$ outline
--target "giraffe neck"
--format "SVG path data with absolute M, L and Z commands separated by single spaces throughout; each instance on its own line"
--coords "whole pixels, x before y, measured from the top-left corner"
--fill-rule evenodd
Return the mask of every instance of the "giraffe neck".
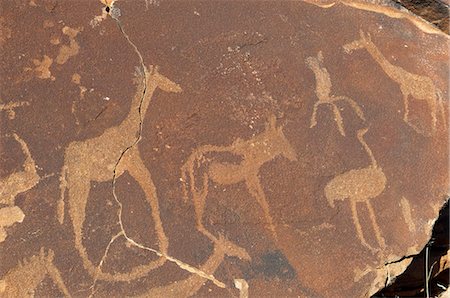
M 148 91 L 144 82 L 141 82 L 138 86 L 135 94 L 132 100 L 129 112 L 124 120 L 120 125 L 121 131 L 134 131 L 139 130 L 141 123 L 141 115 L 144 115 L 145 111 L 144 109 L 145 101 L 148 100 Z M 148 106 L 148 103 L 145 108 L 145 110 Z
M 370 40 L 366 44 L 366 48 L 369 53 L 373 58 L 381 67 L 384 71 L 391 79 L 395 81 L 399 81 L 400 77 L 399 73 L 401 69 L 398 67 L 390 63 L 387 59 L 376 46 L 377 45 L 373 44 Z

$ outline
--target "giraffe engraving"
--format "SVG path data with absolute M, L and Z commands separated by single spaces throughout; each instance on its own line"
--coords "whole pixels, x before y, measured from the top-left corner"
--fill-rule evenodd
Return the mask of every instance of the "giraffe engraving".
M 365 33 L 360 29 L 360 39 L 354 41 L 346 44 L 343 46 L 344 52 L 351 53 L 355 50 L 362 49 L 366 49 L 370 55 L 380 66 L 389 78 L 398 84 L 403 95 L 404 111 L 403 121 L 417 132 L 424 135 L 427 134 L 421 129 L 420 129 L 409 121 L 409 105 L 410 97 L 426 102 L 430 111 L 432 119 L 432 132 L 436 132 L 437 122 L 437 115 L 438 109 L 441 114 L 443 126 L 446 127 L 446 119 L 442 92 L 435 85 L 430 77 L 424 75 L 420 75 L 408 72 L 401 67 L 393 64 L 387 59 L 373 42 L 369 33 Z
M 165 264 L 168 246 L 168 240 L 163 228 L 159 213 L 159 206 L 156 189 L 149 171 L 141 158 L 137 144 L 137 136 L 132 132 L 139 132 L 142 126 L 143 116 L 148 108 L 154 92 L 158 88 L 166 92 L 178 93 L 182 91 L 180 86 L 159 73 L 158 67 L 150 66 L 149 70 L 144 69 L 144 80 L 140 80 L 136 93 L 132 101 L 130 111 L 124 120 L 117 126 L 109 128 L 100 136 L 82 141 L 77 141 L 70 143 L 65 152 L 64 163 L 61 180 L 61 201 L 63 202 L 66 188 L 68 192 L 68 211 L 73 225 L 75 237 L 75 247 L 79 253 L 85 269 L 97 279 L 111 281 L 128 281 L 145 276 L 150 271 Z M 86 207 L 92 182 L 103 182 L 112 181 L 122 175 L 126 170 L 138 183 L 143 190 L 151 209 L 153 221 L 157 235 L 159 248 L 162 253 L 157 260 L 135 267 L 129 272 L 109 274 L 104 272 L 92 263 L 83 243 L 83 226 L 86 214 Z
M 316 115 L 319 107 L 324 104 L 329 105 L 332 107 L 338 129 L 341 135 L 345 137 L 345 131 L 342 116 L 336 104 L 337 101 L 345 101 L 352 107 L 357 115 L 361 120 L 365 121 L 364 113 L 359 105 L 354 100 L 347 96 L 342 95 L 338 96 L 330 94 L 331 92 L 332 85 L 329 72 L 323 65 L 324 59 L 322 52 L 318 51 L 317 57 L 309 57 L 305 59 L 307 66 L 313 71 L 316 81 L 316 91 L 315 91 L 318 101 L 314 105 L 311 119 L 310 128 L 316 127 L 317 123 Z
M 35 297 L 35 292 L 40 283 L 48 276 L 50 277 L 65 297 L 71 297 L 71 296 L 65 284 L 57 267 L 53 264 L 54 252 L 50 249 L 46 254 L 42 247 L 40 253 L 28 259 L 23 260 L 23 262 L 19 262 L 18 266 L 10 270 L 0 281 L 0 296 L 9 298 L 20 297 Z
M 351 209 L 353 222 L 357 232 L 357 236 L 363 245 L 373 251 L 376 250 L 365 239 L 357 211 L 357 203 L 365 203 L 369 213 L 369 218 L 372 224 L 376 239 L 380 248 L 385 248 L 385 241 L 381 234 L 380 228 L 376 220 L 376 216 L 372 206 L 370 200 L 379 196 L 385 189 L 387 180 L 382 168 L 378 165 L 371 150 L 363 138 L 369 129 L 362 129 L 357 132 L 358 140 L 366 151 L 371 160 L 371 164 L 367 167 L 358 169 L 353 169 L 338 175 L 328 182 L 324 190 L 327 201 L 331 207 L 335 208 L 335 201 L 349 200 Z
M 275 115 L 271 115 L 264 131 L 248 140 L 244 140 L 237 138 L 231 145 L 227 146 L 204 145 L 197 148 L 192 153 L 182 167 L 181 175 L 182 185 L 185 200 L 189 199 L 189 191 L 192 198 L 196 214 L 197 228 L 202 233 L 213 241 L 217 239 L 203 226 L 203 218 L 206 201 L 208 193 L 209 180 L 220 185 L 232 185 L 237 183 L 244 182 L 250 194 L 257 201 L 263 212 L 266 219 L 268 228 L 276 239 L 275 225 L 270 214 L 270 210 L 259 176 L 259 172 L 262 165 L 272 160 L 277 156 L 282 156 L 291 161 L 297 161 L 296 152 L 284 135 L 282 126 L 277 127 Z M 242 161 L 238 164 L 216 161 L 212 156 L 212 161 L 208 163 L 201 179 L 202 185 L 200 190 L 197 189 L 196 184 L 195 169 L 200 166 L 205 155 L 227 153 L 240 157 Z M 189 179 L 190 188 L 186 187 Z
M 200 270 L 206 274 L 213 275 L 224 260 L 225 256 L 236 257 L 242 260 L 250 261 L 251 259 L 246 250 L 234 244 L 226 239 L 220 234 L 214 242 L 214 247 L 212 255 L 208 258 L 204 264 L 200 266 Z M 141 297 L 190 297 L 196 294 L 199 289 L 204 285 L 207 279 L 197 274 L 192 274 L 191 276 L 183 280 L 175 281 L 169 285 L 152 288 Z M 225 284 L 215 284 L 217 286 L 225 288 Z

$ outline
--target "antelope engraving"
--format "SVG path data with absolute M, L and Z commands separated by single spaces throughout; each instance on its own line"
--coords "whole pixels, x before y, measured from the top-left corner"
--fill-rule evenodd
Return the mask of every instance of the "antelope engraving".
M 65 297 L 72 297 L 66 287 L 59 271 L 53 263 L 54 253 L 51 249 L 46 255 L 43 248 L 42 248 L 39 254 L 21 262 L 18 266 L 9 271 L 0 281 L 0 296 L 13 298 L 18 297 L 35 297 L 35 291 L 39 285 L 46 277 L 48 275 L 58 287 Z
M 336 176 L 325 186 L 325 195 L 331 207 L 335 208 L 335 201 L 340 201 L 348 199 L 350 204 L 353 220 L 358 236 L 362 244 L 371 250 L 375 250 L 372 246 L 368 244 L 363 234 L 362 229 L 357 212 L 357 203 L 361 202 L 365 203 L 369 212 L 369 217 L 373 227 L 378 244 L 381 248 L 385 248 L 385 243 L 376 220 L 376 216 L 372 206 L 370 200 L 380 195 L 385 190 L 387 178 L 382 170 L 378 165 L 371 150 L 363 138 L 368 129 L 362 129 L 357 132 L 358 139 L 371 159 L 371 165 L 367 167 L 359 169 L 353 169 Z
M 186 184 L 189 178 L 190 189 L 189 189 L 194 205 L 198 230 L 209 238 L 214 241 L 215 237 L 203 226 L 203 217 L 208 190 L 209 180 L 220 185 L 232 185 L 237 183 L 244 182 L 249 192 L 256 200 L 262 209 L 269 228 L 276 239 L 275 227 L 271 216 L 269 207 L 259 177 L 259 171 L 262 165 L 272 160 L 277 156 L 281 155 L 292 161 L 297 161 L 296 153 L 282 131 L 282 126 L 276 127 L 276 117 L 271 115 L 264 131 L 248 140 L 244 140 L 237 138 L 230 146 L 224 146 L 204 145 L 194 150 L 182 167 L 181 176 L 181 180 L 184 182 L 182 186 L 185 200 L 189 198 L 188 188 Z M 195 170 L 200 164 L 205 156 L 212 153 L 228 153 L 240 157 L 242 161 L 238 164 L 226 162 L 222 162 L 212 159 L 205 170 L 201 179 L 202 183 L 202 187 L 199 191 L 196 186 Z
M 410 123 L 408 118 L 409 114 L 409 102 L 410 96 L 418 100 L 421 100 L 426 102 L 430 110 L 432 119 L 432 131 L 435 132 L 437 124 L 437 108 L 442 116 L 443 125 L 446 126 L 446 120 L 442 92 L 436 87 L 431 78 L 427 76 L 410 73 L 402 68 L 391 63 L 387 59 L 372 41 L 369 33 L 366 34 L 360 29 L 360 39 L 344 45 L 343 48 L 345 52 L 350 53 L 355 50 L 362 49 L 366 49 L 371 56 L 380 66 L 387 75 L 387 76 L 398 84 L 403 95 L 404 108 L 405 110 L 403 120 L 418 133 L 424 134 L 424 132 L 411 123 Z
M 353 108 L 357 115 L 361 120 L 365 121 L 364 113 L 358 104 L 352 99 L 346 96 L 338 96 L 330 94 L 332 85 L 329 72 L 323 65 L 324 58 L 322 52 L 318 51 L 317 57 L 308 57 L 305 61 L 307 65 L 314 73 L 316 81 L 316 91 L 315 91 L 318 101 L 314 104 L 310 127 L 311 128 L 315 127 L 317 124 L 316 114 L 319 106 L 325 104 L 329 105 L 333 108 L 334 118 L 341 136 L 345 136 L 345 132 L 344 128 L 343 119 L 339 110 L 336 104 L 337 101 L 346 101 Z
M 193 274 L 189 277 L 180 281 L 176 281 L 169 285 L 152 288 L 141 297 L 191 297 L 204 285 L 207 279 L 197 274 Z M 250 261 L 251 259 L 247 252 L 242 248 L 225 239 L 223 236 L 220 235 L 214 242 L 214 249 L 212 254 L 204 264 L 199 269 L 206 274 L 213 275 L 217 269 L 222 263 L 224 260 L 225 256 L 236 257 L 242 260 Z M 226 284 L 217 285 L 224 288 Z
M 144 276 L 150 271 L 164 264 L 166 258 L 161 255 L 158 259 L 147 264 L 136 267 L 129 272 L 110 274 L 97 269 L 90 260 L 83 243 L 83 225 L 85 220 L 86 206 L 92 182 L 104 182 L 113 180 L 119 177 L 126 171 L 135 179 L 143 190 L 152 211 L 152 217 L 158 237 L 158 245 L 163 255 L 167 255 L 168 241 L 160 218 L 159 207 L 156 189 L 149 171 L 146 167 L 140 155 L 137 145 L 138 140 L 134 132 L 140 132 L 144 115 L 148 108 L 154 92 L 158 88 L 164 91 L 177 93 L 182 91 L 178 85 L 159 73 L 158 68 L 151 66 L 150 71 L 144 69 L 145 80 L 138 85 L 137 91 L 132 101 L 130 110 L 126 118 L 117 126 L 108 129 L 100 136 L 82 141 L 77 141 L 70 143 L 65 152 L 63 172 L 61 182 L 61 196 L 63 201 L 66 188 L 68 189 L 68 207 L 74 230 L 75 238 L 75 246 L 81 256 L 85 269 L 93 276 L 100 280 L 117 281 L 127 281 Z

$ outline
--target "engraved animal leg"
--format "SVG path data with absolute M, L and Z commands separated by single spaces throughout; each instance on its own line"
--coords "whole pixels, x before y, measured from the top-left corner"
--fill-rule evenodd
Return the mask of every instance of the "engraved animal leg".
M 63 280 L 59 271 L 56 267 L 52 262 L 51 260 L 47 260 L 47 262 L 46 266 L 47 272 L 52 279 L 62 292 L 63 293 L 65 297 L 71 297 L 71 296 Z M 52 253 L 53 255 L 53 252 L 49 252 L 49 254 Z
M 403 91 L 402 89 L 403 94 L 404 108 L 405 112 L 403 120 L 407 123 L 409 124 L 408 120 L 409 112 L 409 105 L 408 98 L 409 94 L 404 92 Z
M 344 128 L 343 119 L 337 106 L 333 103 L 333 110 L 335 118 L 335 122 L 337 123 L 338 129 L 341 134 L 341 135 L 345 137 L 345 133 Z
M 124 163 L 124 169 L 128 170 L 129 174 L 135 179 L 144 191 L 146 198 L 150 205 L 153 219 L 158 237 L 160 250 L 165 254 L 167 254 L 168 246 L 169 245 L 167 237 L 164 231 L 163 225 L 160 217 L 160 213 L 159 204 L 157 196 L 157 191 L 152 179 L 150 171 L 148 170 L 140 156 L 138 148 L 129 150 L 128 158 L 126 155 L 122 161 L 120 161 Z
M 438 102 L 437 94 L 435 94 L 435 96 L 430 100 L 428 102 L 431 113 L 432 119 L 432 131 L 434 132 L 436 131 L 437 119 L 437 106 Z
M 264 191 L 260 183 L 260 181 L 256 174 L 249 176 L 246 180 L 246 184 L 250 194 L 255 198 L 263 210 L 264 215 L 266 219 L 268 222 L 269 228 L 273 235 L 276 241 L 277 240 L 278 240 L 274 224 L 272 218 L 270 214 L 270 208 L 267 202 Z
M 67 171 L 68 185 L 68 207 L 74 230 L 75 240 L 75 247 L 79 252 L 84 268 L 91 274 L 95 274 L 96 268 L 89 259 L 86 249 L 83 244 L 83 225 L 85 220 L 86 208 L 88 198 L 90 190 L 90 182 L 89 178 L 83 175 L 82 171 L 68 167 Z
M 380 247 L 383 248 L 385 247 L 385 243 L 384 239 L 381 235 L 380 228 L 377 223 L 376 221 L 376 217 L 372 206 L 370 202 L 371 201 L 366 201 L 367 206 L 369 213 L 370 218 L 372 223 L 376 238 Z
M 130 158 L 127 162 L 128 164 L 127 169 L 130 174 L 139 184 L 142 188 L 151 207 L 153 219 L 155 224 L 155 228 L 157 232 L 160 243 L 160 248 L 163 253 L 167 254 L 168 244 L 168 240 L 165 234 L 160 216 L 159 204 L 157 196 L 157 191 L 152 179 L 151 174 L 145 165 L 137 149 L 130 153 Z
M 310 122 L 310 128 L 312 128 L 316 126 L 317 124 L 316 116 L 317 114 L 318 107 L 321 103 L 318 101 L 314 104 L 312 116 Z
M 203 173 L 202 188 L 199 192 L 194 188 L 193 198 L 195 211 L 196 213 L 197 229 L 211 240 L 214 242 L 218 239 L 204 227 L 203 222 L 203 216 L 207 198 L 208 192 L 208 185 L 209 179 L 208 175 L 205 173 Z
M 443 127 L 446 127 L 447 125 L 447 121 L 444 104 L 443 102 L 443 98 L 442 93 L 439 89 L 436 89 L 437 104 L 439 109 L 440 115 L 441 113 L 443 123 Z
M 358 103 L 357 103 L 352 99 L 346 96 L 339 96 L 335 98 L 339 100 L 343 100 L 350 104 L 359 118 L 364 121 L 366 120 L 362 109 L 361 108 Z
M 372 251 L 374 251 L 374 248 L 367 243 L 364 237 L 362 230 L 361 224 L 360 224 L 358 216 L 357 211 L 356 201 L 349 197 L 352 214 L 353 221 L 357 232 L 358 237 L 363 245 L 368 248 Z

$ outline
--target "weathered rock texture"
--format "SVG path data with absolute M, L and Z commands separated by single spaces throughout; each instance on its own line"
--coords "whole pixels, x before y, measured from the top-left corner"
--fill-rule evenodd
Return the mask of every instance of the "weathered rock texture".
M 376 292 L 404 270 L 411 259 L 402 257 L 417 254 L 429 239 L 433 224 L 448 195 L 448 37 L 421 19 L 383 3 L 351 1 L 152 1 L 93 1 L 2 1 L 0 23 L 0 110 L 0 294 L 7 297 L 72 295 L 76 297 L 171 296 L 241 296 L 362 297 Z

